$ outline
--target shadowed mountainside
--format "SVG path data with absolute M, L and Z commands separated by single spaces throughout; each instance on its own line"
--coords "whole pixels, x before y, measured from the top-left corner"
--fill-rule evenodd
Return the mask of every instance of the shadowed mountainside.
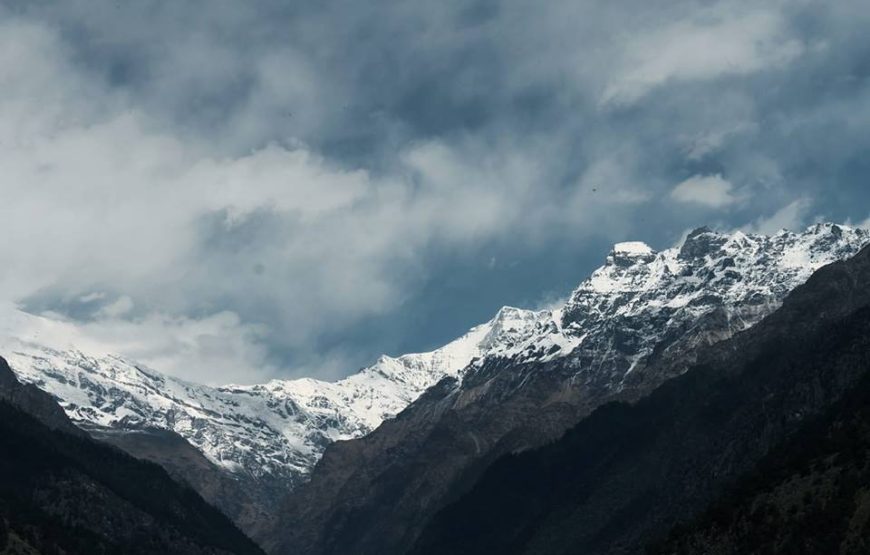
M 870 378 L 865 377 L 860 384 L 823 416 L 805 427 L 783 447 L 776 449 L 708 508 L 701 517 L 687 525 L 675 527 L 667 541 L 649 547 L 650 555 L 739 555 L 747 553 L 778 553 L 794 555 L 811 555 L 821 553 L 855 555 L 870 553 Z
M 138 460 L 114 448 L 94 441 L 79 430 L 70 433 L 72 425 L 50 396 L 34 387 L 19 384 L 4 359 L 0 358 L 0 552 L 91 554 L 257 554 L 263 552 L 223 515 L 192 490 L 175 482 L 159 466 Z
M 787 297 L 782 307 L 755 327 L 702 352 L 696 365 L 687 373 L 668 382 L 634 405 L 614 403 L 601 407 L 555 443 L 524 453 L 504 457 L 491 466 L 468 494 L 440 512 L 423 533 L 415 549 L 416 554 L 510 553 L 523 554 L 582 554 L 640 553 L 647 542 L 666 534 L 671 527 L 692 518 L 803 427 L 863 386 L 870 370 L 870 253 L 867 247 L 851 260 L 825 266 Z
M 363 438 L 330 445 L 308 481 L 290 494 L 278 520 L 278 527 L 263 540 L 266 549 L 278 554 L 302 552 L 313 555 L 375 555 L 407 552 L 435 513 L 465 493 L 497 457 L 552 442 L 597 407 L 612 401 L 637 401 L 666 381 L 685 372 L 708 347 L 754 325 L 777 308 L 788 293 L 808 279 L 814 269 L 854 255 L 866 241 L 866 232 L 830 224 L 819 224 L 799 234 L 784 231 L 769 237 L 739 233 L 720 234 L 703 227 L 690 233 L 681 245 L 658 253 L 643 243 L 617 243 L 604 264 L 577 288 L 555 318 L 558 325 L 547 330 L 550 337 L 567 339 L 538 350 L 522 346 L 506 350 L 506 356 L 488 357 L 474 362 L 461 380 L 443 380 L 396 417 Z

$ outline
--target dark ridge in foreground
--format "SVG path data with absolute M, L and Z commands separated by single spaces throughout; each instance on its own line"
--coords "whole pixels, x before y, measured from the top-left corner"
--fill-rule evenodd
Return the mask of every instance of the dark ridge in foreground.
M 19 384 L 4 359 L 0 358 L 0 552 L 29 554 L 52 553 L 91 555 L 98 554 L 262 554 L 261 550 L 216 509 L 209 505 L 194 491 L 175 482 L 157 465 L 137 460 L 116 449 L 99 443 L 72 429 L 61 408 L 45 393 L 34 387 Z
M 92 426 L 86 426 L 85 430 L 96 440 L 113 446 L 138 459 L 158 464 L 176 481 L 189 486 L 198 493 L 209 503 L 226 515 L 247 535 L 256 540 L 260 531 L 272 523 L 279 493 L 268 496 L 263 485 L 243 477 L 237 478 L 213 463 L 181 436 L 169 430 L 148 428 L 123 430 Z
M 490 467 L 469 493 L 440 512 L 425 529 L 413 552 L 417 554 L 598 554 L 643 553 L 645 545 L 662 537 L 675 525 L 695 517 L 769 455 L 850 395 L 862 400 L 870 371 L 870 249 L 864 248 L 854 259 L 825 266 L 788 297 L 781 308 L 755 327 L 704 352 L 689 372 L 668 382 L 634 405 L 614 403 L 601 407 L 553 444 L 528 452 L 503 457 Z M 704 542 L 704 530 L 684 541 L 675 539 L 672 546 L 696 546 L 689 553 L 715 553 Z M 853 464 L 852 479 L 861 478 L 867 462 Z M 784 548 L 773 552 L 793 553 Z M 866 495 L 858 501 L 866 506 Z M 740 520 L 736 512 L 730 522 Z
M 849 395 L 821 418 L 804 428 L 789 442 L 766 457 L 758 467 L 741 478 L 737 486 L 718 499 L 700 518 L 688 525 L 675 527 L 667 541 L 649 547 L 649 555 L 739 555 L 747 553 L 777 553 L 798 555 L 829 554 L 858 555 L 870 553 L 870 377 L 866 377 Z

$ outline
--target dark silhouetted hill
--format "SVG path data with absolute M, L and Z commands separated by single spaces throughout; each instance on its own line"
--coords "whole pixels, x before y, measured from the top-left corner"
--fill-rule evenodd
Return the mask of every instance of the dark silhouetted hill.
M 192 490 L 175 482 L 159 466 L 138 460 L 112 447 L 100 444 L 73 428 L 52 398 L 34 387 L 19 385 L 4 359 L 0 358 L 0 553 L 79 554 L 258 554 L 263 552 L 223 515 Z

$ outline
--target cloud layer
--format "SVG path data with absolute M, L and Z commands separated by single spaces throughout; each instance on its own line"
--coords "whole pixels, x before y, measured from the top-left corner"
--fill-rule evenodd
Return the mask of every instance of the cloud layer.
M 657 1 L 615 5 L 604 1 L 528 3 L 451 0 L 424 7 L 384 0 L 365 8 L 356 3 L 124 2 L 69 1 L 64 3 L 7 1 L 0 4 L 0 217 L 7 239 L 1 247 L 0 298 L 72 321 L 98 339 L 161 369 L 205 382 L 252 381 L 275 375 L 342 376 L 385 351 L 426 348 L 476 323 L 501 303 L 533 303 L 563 294 L 600 259 L 602 242 L 639 238 L 664 247 L 693 225 L 753 226 L 798 225 L 819 217 L 858 221 L 866 218 L 870 104 L 866 29 L 870 16 L 858 1 L 777 3 Z
M 716 175 L 696 175 L 679 183 L 671 192 L 671 197 L 678 202 L 701 205 L 712 208 L 722 208 L 734 204 L 738 200 L 733 191 L 733 185 L 717 173 Z

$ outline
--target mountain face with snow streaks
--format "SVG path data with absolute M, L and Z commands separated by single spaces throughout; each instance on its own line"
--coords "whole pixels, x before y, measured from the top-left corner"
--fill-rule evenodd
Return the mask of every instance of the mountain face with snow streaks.
M 503 454 L 533 447 L 554 439 L 596 407 L 611 400 L 638 400 L 659 384 L 684 372 L 700 349 L 744 331 L 778 308 L 787 293 L 805 281 L 820 266 L 854 255 L 870 238 L 867 231 L 820 223 L 801 233 L 781 232 L 770 237 L 743 233 L 721 234 L 703 228 L 691 232 L 680 246 L 658 252 L 641 243 L 617 243 L 604 264 L 579 286 L 541 333 L 473 361 L 460 380 L 446 380 L 429 391 L 399 415 L 363 438 L 330 446 L 308 481 L 290 495 L 279 521 L 285 524 L 266 544 L 276 552 L 302 552 L 316 554 L 401 552 L 409 548 L 429 517 L 447 502 L 461 494 L 489 462 Z
M 293 482 L 310 471 L 326 444 L 366 434 L 387 418 L 394 416 L 424 391 L 445 376 L 459 376 L 472 359 L 498 351 L 503 345 L 532 335 L 535 328 L 550 319 L 550 313 L 504 308 L 492 321 L 476 327 L 457 340 L 433 352 L 380 358 L 374 365 L 335 383 L 311 379 L 275 380 L 259 385 L 210 387 L 166 376 L 118 356 L 87 353 L 75 348 L 62 350 L 39 344 L 36 331 L 30 337 L 6 338 L 3 347 L 21 380 L 35 384 L 56 396 L 72 420 L 88 426 L 127 429 L 170 429 L 185 438 L 214 463 L 230 471 L 256 476 L 279 475 Z M 52 324 L 39 317 L 20 314 L 16 317 L 29 320 L 33 329 Z
M 178 445 L 165 435 L 151 432 L 164 430 L 182 437 L 208 460 L 190 464 L 187 459 L 170 465 L 174 471 L 188 464 L 189 472 L 177 476 L 193 485 L 207 500 L 220 507 L 251 535 L 256 535 L 287 490 L 304 480 L 328 444 L 366 434 L 405 407 L 430 386 L 446 376 L 459 377 L 471 360 L 530 336 L 552 319 L 552 314 L 504 307 L 492 321 L 474 328 L 460 338 L 432 352 L 380 358 L 371 366 L 336 383 L 311 379 L 275 380 L 259 385 L 211 387 L 192 383 L 159 373 L 121 357 L 105 354 L 96 349 L 66 344 L 66 324 L 16 311 L 7 311 L 0 347 L 21 380 L 53 394 L 71 419 L 94 436 L 128 450 L 132 441 L 141 447 L 146 440 L 154 444 L 130 452 L 165 465 L 164 451 L 175 450 Z M 211 487 L 198 487 L 206 465 L 212 467 Z
M 586 555 L 659 554 L 822 553 L 868 553 L 868 455 L 870 443 L 870 246 L 851 258 L 819 269 L 807 282 L 789 293 L 779 309 L 745 332 L 698 352 L 698 363 L 635 403 L 608 403 L 577 423 L 557 441 L 525 452 L 502 457 L 487 468 L 468 493 L 433 517 L 410 554 L 422 555 L 582 553 Z
M 206 491 L 201 493 L 237 520 L 250 534 L 258 515 L 271 512 L 282 494 L 305 483 L 328 447 L 338 441 L 363 438 L 379 427 L 402 431 L 385 440 L 376 435 L 369 441 L 400 445 L 411 437 L 424 443 L 446 415 L 461 425 L 459 455 L 442 482 L 448 485 L 469 463 L 509 449 L 522 448 L 560 432 L 578 416 L 605 399 L 621 395 L 639 395 L 657 383 L 679 373 L 692 349 L 724 339 L 750 326 L 774 310 L 789 291 L 807 279 L 815 268 L 852 255 L 870 240 L 867 230 L 821 223 L 800 233 L 784 232 L 769 236 L 742 233 L 722 234 L 703 228 L 692 232 L 680 246 L 657 252 L 641 242 L 617 243 L 603 264 L 571 294 L 563 306 L 552 310 L 534 311 L 503 307 L 493 319 L 434 352 L 379 358 L 373 365 L 335 383 L 311 379 L 274 380 L 264 384 L 209 387 L 167 376 L 123 358 L 65 338 L 64 323 L 10 310 L 0 323 L 0 349 L 22 381 L 36 385 L 53 395 L 76 424 L 103 435 L 160 429 L 181 436 L 253 501 L 258 509 L 246 517 Z M 384 474 L 396 463 L 374 447 L 366 456 Z M 342 449 L 355 449 L 355 441 L 342 441 L 323 466 L 335 466 Z M 331 512 L 330 504 L 315 500 L 315 511 Z M 307 499 L 320 486 L 315 472 L 315 483 L 299 499 Z M 416 445 L 403 453 L 432 454 Z M 364 489 L 372 476 L 364 476 L 357 487 Z M 432 496 L 436 506 L 442 492 Z

